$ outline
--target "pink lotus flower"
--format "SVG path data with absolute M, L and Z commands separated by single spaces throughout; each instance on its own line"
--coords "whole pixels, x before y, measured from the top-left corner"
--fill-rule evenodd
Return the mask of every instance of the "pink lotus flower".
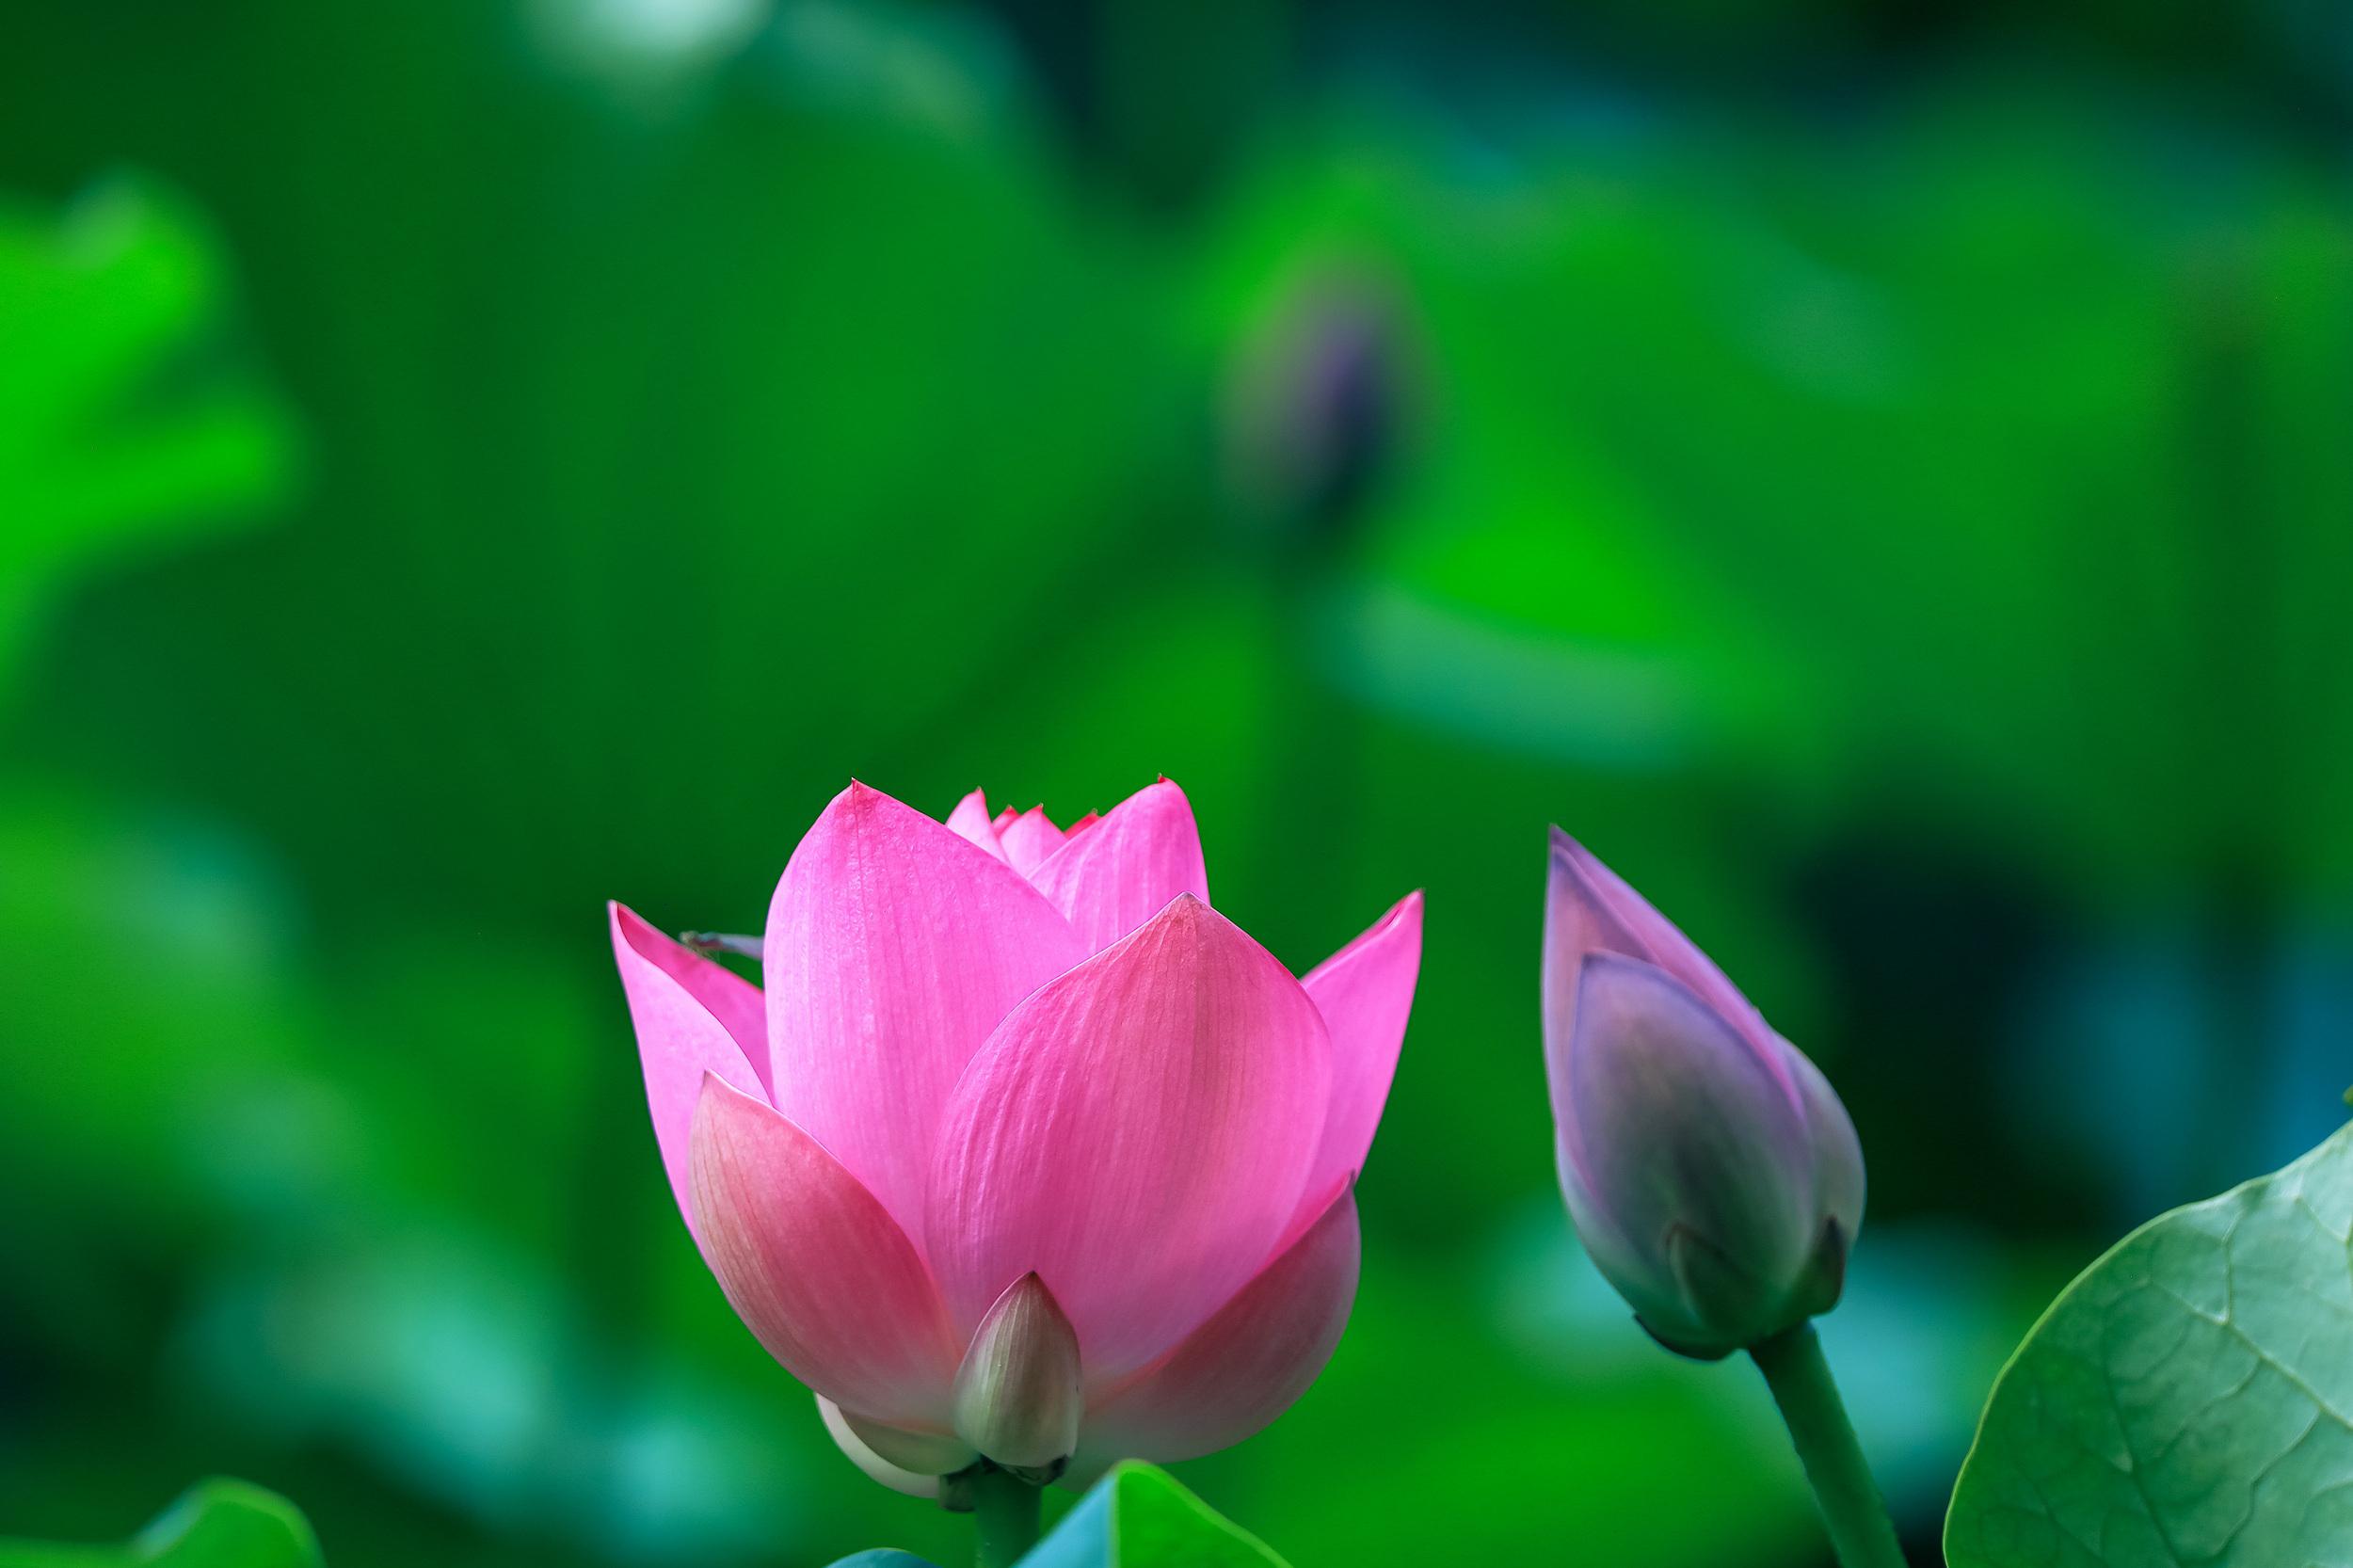
M 1320 1372 L 1346 1321 L 1359 1265 L 1353 1183 L 1379 1123 L 1419 966 L 1420 898 L 1413 894 L 1302 982 L 1209 904 L 1202 852 L 1185 795 L 1164 779 L 1103 815 L 1059 829 L 1041 810 L 990 816 L 977 791 L 942 824 L 857 783 L 834 799 L 794 852 L 771 904 L 762 950 L 765 992 L 612 906 L 614 944 L 639 1039 L 654 1129 L 681 1213 L 731 1304 L 767 1350 L 817 1394 L 855 1458 L 901 1483 L 989 1461 L 1043 1479 L 1062 1466 L 1080 1480 L 1120 1457 L 1180 1460 L 1239 1442 L 1283 1411 Z
M 1858 1138 L 1841 1101 L 1816 1066 L 1772 1029 L 1706 955 L 1611 871 L 1557 827 L 1553 828 L 1543 973 L 1544 1022 L 1561 1186 L 1577 1232 L 1593 1260 L 1661 1344 L 1702 1359 L 1719 1357 L 1800 1325 L 1836 1304 L 1865 1204 L 1865 1172 Z

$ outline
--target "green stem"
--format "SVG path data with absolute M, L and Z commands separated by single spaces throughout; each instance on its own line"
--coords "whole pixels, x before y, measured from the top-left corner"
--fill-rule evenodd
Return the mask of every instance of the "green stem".
M 976 1528 L 975 1568 L 1009 1568 L 1035 1544 L 1039 1535 L 1042 1489 L 1001 1470 L 988 1467 L 969 1480 L 969 1494 Z
M 1807 1323 L 1750 1348 L 1777 1402 L 1813 1490 L 1841 1568 L 1905 1568 L 1905 1560 L 1882 1498 L 1871 1474 L 1812 1325 Z

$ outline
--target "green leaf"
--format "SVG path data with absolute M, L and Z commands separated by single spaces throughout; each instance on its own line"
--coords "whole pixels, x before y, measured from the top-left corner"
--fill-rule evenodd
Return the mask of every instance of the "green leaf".
M 290 423 L 249 365 L 232 328 L 229 281 L 217 246 L 198 217 L 152 184 L 120 176 L 91 187 L 53 218 L 0 200 L 0 340 L 8 345 L 0 395 L 0 660 L 24 637 L 35 618 L 78 574 L 152 541 L 241 522 L 282 493 L 291 460 Z
M 2279 1173 L 2159 1218 L 2132 1234 L 2070 1285 L 2028 1336 L 1994 1387 L 1948 1515 L 1945 1544 L 1950 1568 L 2345 1568 L 2353 1563 L 2353 1127 Z
M 120 1545 L 93 1546 L 31 1542 L 0 1542 L 0 1568 L 317 1568 L 322 1560 L 312 1529 L 300 1512 L 285 1499 L 244 1481 L 216 1478 L 199 1482 L 132 1540 Z
M 1132 1461 L 1117 1466 L 1094 1487 L 1038 1546 L 1022 1559 L 1022 1568 L 1286 1568 L 1282 1559 L 1256 1539 L 1223 1518 L 1161 1469 Z

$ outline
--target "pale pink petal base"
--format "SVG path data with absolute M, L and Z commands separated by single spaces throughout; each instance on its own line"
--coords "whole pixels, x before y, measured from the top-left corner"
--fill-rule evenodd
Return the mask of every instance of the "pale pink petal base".
M 1306 993 L 1269 952 L 1197 900 L 1182 896 L 1136 934 L 1037 991 L 1006 1018 L 959 1082 L 947 1112 L 926 1206 L 925 1248 L 960 1325 L 969 1330 L 1012 1282 L 1035 1270 L 1070 1317 L 1093 1376 L 1114 1376 L 1152 1359 L 1206 1319 L 1258 1270 L 1299 1204 L 1331 1091 L 1331 1048 L 1325 1025 Z
M 707 1079 L 692 1124 L 692 1204 L 711 1267 L 735 1310 L 773 1356 L 816 1393 L 885 1422 L 945 1430 L 948 1391 L 960 1349 L 921 1257 L 881 1204 L 805 1131 L 765 1105 L 713 1078 Z
M 1341 1336 L 1354 1296 L 1360 1262 L 1359 1230 L 1352 1185 L 1329 1198 L 1313 1223 L 1238 1294 L 1163 1359 L 1107 1395 L 1090 1412 L 1071 1478 L 1080 1486 L 1119 1458 L 1176 1461 L 1215 1451 L 1249 1437 L 1289 1408 L 1319 1375 Z
M 852 1426 L 838 1405 L 821 1395 L 816 1397 L 821 1417 L 828 1432 L 846 1457 L 872 1480 L 906 1496 L 936 1500 L 942 1492 L 940 1475 L 912 1471 L 885 1459 Z

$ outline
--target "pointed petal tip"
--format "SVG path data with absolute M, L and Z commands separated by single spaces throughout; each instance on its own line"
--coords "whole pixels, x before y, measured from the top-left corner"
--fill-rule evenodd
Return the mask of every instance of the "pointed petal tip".
M 880 808 L 894 807 L 910 810 L 892 794 L 854 776 L 828 805 L 828 809 L 843 808 L 863 812 Z
M 1557 824 L 1549 827 L 1548 845 L 1556 876 L 1564 873 L 1574 877 L 1598 899 L 1600 890 L 1593 886 L 1593 871 L 1600 862 L 1590 849 Z
M 1577 979 L 1580 1011 L 1587 999 L 1606 989 L 1654 984 L 1681 993 L 1693 1004 L 1705 1008 L 1706 1004 L 1682 981 L 1649 960 L 1604 949 L 1593 949 L 1581 954 Z
M 702 1069 L 695 1092 L 695 1102 L 691 1114 L 690 1137 L 700 1137 L 707 1119 L 732 1112 L 736 1109 L 727 1101 L 740 1101 L 774 1114 L 780 1115 L 772 1105 L 737 1088 L 715 1069 L 707 1066 Z

